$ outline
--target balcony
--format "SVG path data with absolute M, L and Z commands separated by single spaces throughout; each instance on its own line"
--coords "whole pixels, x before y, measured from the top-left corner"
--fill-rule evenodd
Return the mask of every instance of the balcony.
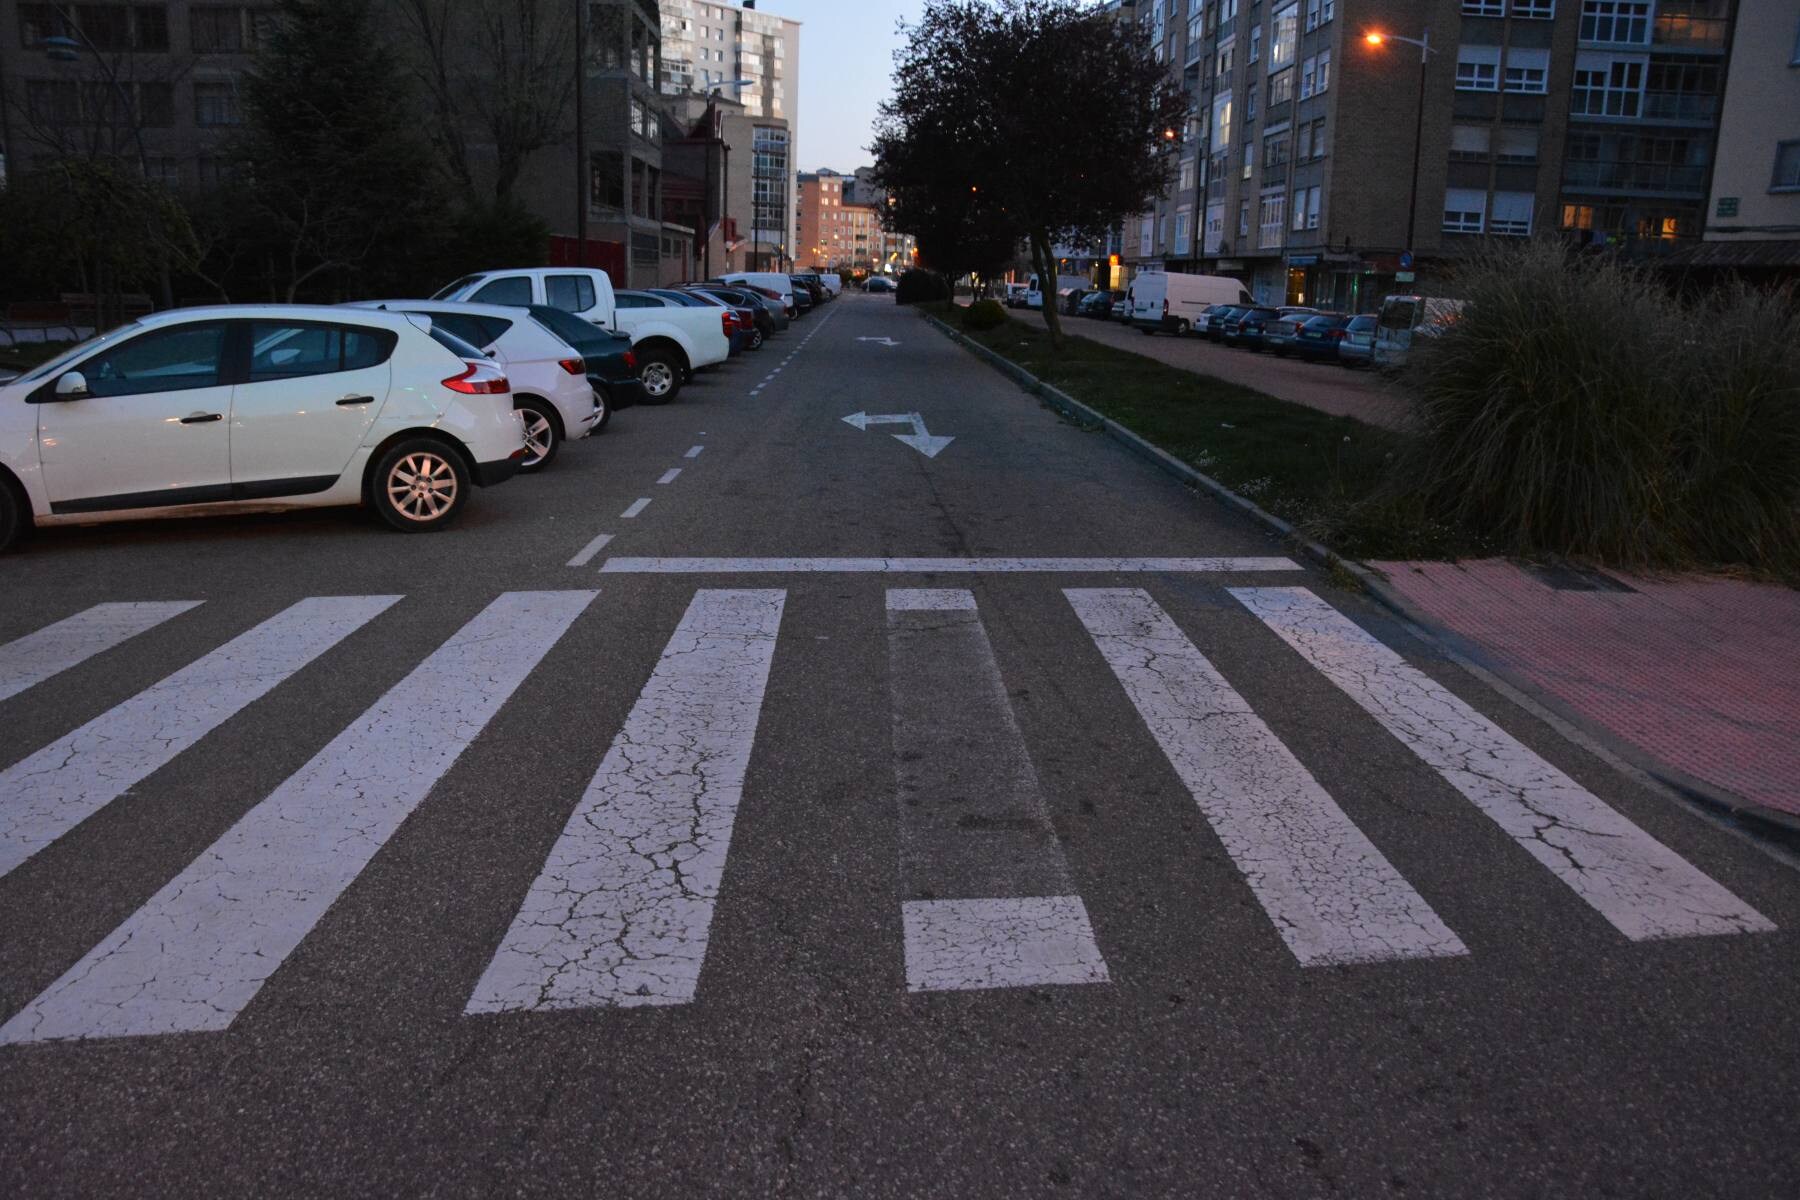
M 1726 43 L 1729 23 L 1725 18 L 1698 17 L 1679 14 L 1657 15 L 1654 28 L 1653 45 L 1660 49 L 1677 49 L 1701 52 L 1723 53 Z
M 1618 192 L 1703 198 L 1708 167 L 1662 163 L 1603 161 L 1572 161 L 1565 164 L 1563 182 L 1564 192 Z
M 1645 92 L 1641 116 L 1646 119 L 1701 122 L 1710 124 L 1717 121 L 1721 97 L 1711 94 L 1672 92 Z

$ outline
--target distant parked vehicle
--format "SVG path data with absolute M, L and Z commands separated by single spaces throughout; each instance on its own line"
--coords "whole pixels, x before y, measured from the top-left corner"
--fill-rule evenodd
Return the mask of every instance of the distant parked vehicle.
M 1340 364 L 1349 367 L 1367 367 L 1372 365 L 1372 349 L 1378 318 L 1373 314 L 1362 314 L 1351 318 L 1344 328 L 1344 336 L 1337 344 L 1337 358 Z
M 885 276 L 873 275 L 864 284 L 864 291 L 871 293 L 890 293 L 896 291 L 896 285 L 894 281 Z
M 1281 317 L 1278 308 L 1263 306 L 1252 306 L 1236 309 L 1223 325 L 1222 338 L 1224 344 L 1241 348 L 1259 348 L 1264 327 L 1269 323 Z
M 1020 283 L 1007 283 L 1002 301 L 1007 308 L 1020 308 L 1027 307 L 1028 285 Z
M 1113 308 L 1124 293 L 1114 291 L 1095 291 L 1086 294 L 1078 305 L 1077 315 L 1104 320 L 1110 319 Z
M 811 277 L 801 274 L 795 274 L 791 278 L 797 292 L 803 290 L 810 294 L 813 309 L 821 308 L 827 301 L 828 297 L 823 284 L 818 281 L 816 276 Z
M 795 308 L 794 285 L 787 275 L 776 272 L 737 272 L 723 274 L 719 281 L 735 285 L 748 284 L 775 293 L 788 309 L 790 317 L 797 315 Z
M 1114 293 L 1122 297 L 1113 304 L 1111 312 L 1111 319 L 1118 322 L 1129 322 L 1131 313 L 1132 302 L 1129 297 L 1129 293 Z
M 819 279 L 834 298 L 841 296 L 844 289 L 843 277 L 838 273 L 819 273 Z
M 1055 291 L 1058 296 L 1065 297 L 1072 291 L 1088 289 L 1088 280 L 1082 276 L 1059 275 L 1056 280 Z M 1035 274 L 1029 276 L 1026 308 L 1042 309 L 1044 300 L 1044 291 L 1040 284 L 1039 276 Z
M 1280 319 L 1268 324 L 1263 333 L 1261 348 L 1283 357 L 1292 348 L 1301 327 L 1314 316 L 1323 315 L 1320 310 L 1297 306 L 1289 306 L 1280 308 Z
M 1201 319 L 1195 326 L 1195 331 L 1209 340 L 1217 342 L 1222 340 L 1224 323 L 1244 306 L 1235 304 L 1216 304 L 1208 307 L 1204 312 Z
M 1461 300 L 1415 295 L 1392 295 L 1385 298 L 1377 319 L 1376 333 L 1372 351 L 1372 363 L 1377 366 L 1397 368 L 1404 365 L 1416 338 L 1442 336 L 1460 317 L 1465 304 Z
M 1144 272 L 1133 280 L 1131 291 L 1133 324 L 1148 334 L 1163 332 L 1179 335 L 1192 332 L 1210 305 L 1222 303 L 1250 303 L 1251 297 L 1240 281 L 1229 277 L 1163 272 Z
M 1306 319 L 1300 326 L 1291 348 L 1299 357 L 1312 361 L 1336 361 L 1338 344 L 1345 338 L 1345 329 L 1353 318 L 1343 314 L 1326 314 Z

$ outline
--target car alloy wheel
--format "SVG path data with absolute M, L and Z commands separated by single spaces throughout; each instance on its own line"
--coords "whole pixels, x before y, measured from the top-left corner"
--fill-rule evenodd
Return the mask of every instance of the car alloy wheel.
M 649 404 L 662 404 L 672 401 L 678 392 L 681 383 L 677 365 L 658 352 L 640 357 L 639 377 L 643 385 L 645 402 Z
M 444 453 L 435 451 L 415 451 L 402 456 L 389 470 L 383 484 L 390 506 L 402 516 L 423 526 L 442 520 L 454 509 L 461 492 L 458 474 Z

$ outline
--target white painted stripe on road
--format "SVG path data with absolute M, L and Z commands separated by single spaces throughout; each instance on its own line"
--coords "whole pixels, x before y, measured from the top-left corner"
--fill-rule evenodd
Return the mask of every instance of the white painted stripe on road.
M 673 482 L 682 472 L 682 468 L 671 468 L 664 473 L 657 481 L 659 485 L 666 485 Z
M 973 593 L 962 589 L 889 589 L 886 594 L 886 606 L 889 611 L 943 610 L 974 610 L 976 606 Z
M 107 805 L 400 599 L 396 596 L 309 597 L 265 621 L 0 773 L 0 877 L 11 871 Z
M 902 904 L 907 989 L 914 992 L 1101 983 L 1109 982 L 1107 967 L 1100 954 L 1084 904 L 1078 895 L 1028 898 L 908 901 Z
M 595 596 L 591 590 L 505 593 L 461 629 L 27 1007 L 0 1029 L 0 1043 L 209 1031 L 226 1028 L 441 778 Z
M 691 459 L 697 458 L 703 451 L 705 447 L 702 445 L 695 445 L 688 450 L 684 457 Z
M 0 700 L 4 700 L 199 605 L 201 601 L 174 601 L 170 602 L 102 603 L 0 646 Z
M 468 1013 L 688 1003 L 697 988 L 785 601 L 781 590 L 700 590 L 692 601 L 466 1006 Z
M 600 550 L 604 549 L 614 538 L 613 534 L 603 533 L 598 535 L 566 564 L 570 567 L 579 567 L 584 566 L 592 560 Z
M 1231 594 L 1618 929 L 1632 940 L 1773 930 L 1774 924 L 1674 853 L 1332 607 L 1304 588 L 1237 588 Z
M 696 573 L 992 573 L 1002 572 L 1131 573 L 1241 573 L 1301 570 L 1292 560 L 1276 557 L 1207 558 L 673 558 L 613 557 L 602 566 L 603 573 L 687 574 Z
M 1295 957 L 1306 966 L 1462 955 L 1468 949 L 1338 806 L 1298 760 L 1145 591 L 1135 589 L 1065 589 L 1066 596 L 1157 741 Z
M 622 519 L 633 519 L 640 515 L 651 503 L 651 498 L 639 498 L 630 505 L 622 514 Z

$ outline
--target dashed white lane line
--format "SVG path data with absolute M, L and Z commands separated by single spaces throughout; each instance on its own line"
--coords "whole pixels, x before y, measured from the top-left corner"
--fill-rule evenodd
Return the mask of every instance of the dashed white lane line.
M 201 601 L 174 601 L 170 602 L 102 603 L 0 646 L 0 700 L 4 700 L 199 605 Z
M 687 1003 L 695 997 L 786 598 L 782 590 L 700 590 L 691 603 L 465 1008 L 470 1013 Z
M 399 596 L 308 597 L 0 773 L 0 875 L 5 875 L 121 795 L 397 601 Z
M 665 574 L 748 573 L 988 573 L 992 572 L 1081 573 L 1208 573 L 1298 571 L 1299 567 L 1289 559 L 1278 557 L 1205 558 L 683 558 L 617 557 L 608 559 L 601 567 L 602 573 Z
M 1066 589 L 1064 593 L 1133 704 L 1295 957 L 1307 966 L 1463 955 L 1468 949 L 1331 798 L 1294 755 L 1144 590 L 1136 589 Z
M 1627 937 L 1633 940 L 1773 930 L 1773 923 L 1557 769 L 1337 610 L 1304 588 L 1233 588 L 1232 595 Z
M 362 871 L 596 595 L 593 590 L 505 593 L 468 623 L 13 1019 L 0 1028 L 0 1043 L 224 1030 Z
M 598 535 L 567 563 L 567 567 L 579 567 L 587 565 L 599 551 L 603 549 L 614 539 L 614 535 L 610 533 L 603 533 Z
M 689 459 L 697 458 L 703 451 L 705 447 L 702 445 L 695 445 L 686 452 L 685 457 Z
M 637 517 L 652 503 L 651 498 L 638 498 L 621 515 L 623 519 L 632 519 Z
M 680 476 L 682 472 L 682 468 L 671 468 L 664 473 L 656 482 L 660 485 L 666 485 L 671 483 Z

